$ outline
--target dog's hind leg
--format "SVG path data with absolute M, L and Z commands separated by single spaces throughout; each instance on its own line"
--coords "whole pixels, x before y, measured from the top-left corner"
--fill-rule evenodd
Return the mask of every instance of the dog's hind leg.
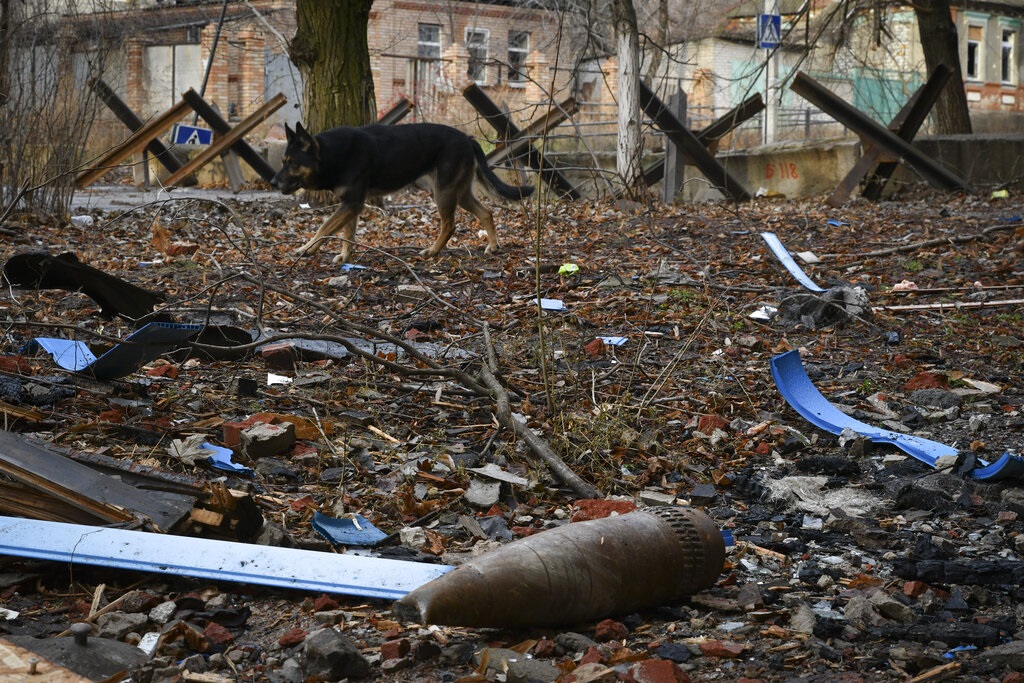
M 343 254 L 347 248 L 350 255 L 355 229 L 355 223 L 361 211 L 362 206 L 351 206 L 343 204 L 325 221 L 314 235 L 307 243 L 296 249 L 294 253 L 299 256 L 306 256 L 315 253 L 320 247 L 325 238 L 334 234 L 344 227 L 347 240 L 343 248 Z
M 434 196 L 440 219 L 440 231 L 433 245 L 421 251 L 419 255 L 430 257 L 436 256 L 443 249 L 454 233 L 454 216 L 458 201 L 458 197 L 451 187 L 444 187 L 435 182 Z
M 500 250 L 496 235 L 496 231 L 493 216 L 493 212 L 476 197 L 475 197 L 471 191 L 466 191 L 460 199 L 459 205 L 474 215 L 486 231 L 488 244 L 485 250 L 487 254 L 494 253 Z

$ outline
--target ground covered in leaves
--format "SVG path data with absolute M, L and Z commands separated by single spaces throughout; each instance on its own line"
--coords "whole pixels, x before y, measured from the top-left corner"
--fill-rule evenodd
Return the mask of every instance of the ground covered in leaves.
M 312 515 L 358 513 L 389 535 L 383 555 L 446 562 L 544 529 L 632 505 L 693 505 L 708 514 L 735 539 L 719 582 L 692 598 L 604 621 L 534 629 L 475 629 L 405 624 L 382 602 L 0 558 L 0 604 L 19 616 L 0 623 L 0 634 L 52 636 L 92 614 L 100 635 L 132 641 L 153 631 L 166 634 L 138 680 L 380 680 L 891 681 L 916 680 L 1019 681 L 1024 665 L 1024 481 L 981 482 L 956 474 L 980 459 L 993 461 L 1024 442 L 1023 205 L 1018 199 L 942 195 L 918 188 L 883 203 L 854 202 L 837 211 L 816 200 L 759 199 L 749 203 L 669 207 L 600 201 L 498 208 L 500 254 L 483 254 L 484 239 L 465 224 L 438 259 L 416 256 L 434 238 L 437 214 L 425 194 L 400 194 L 364 215 L 353 268 L 331 263 L 337 242 L 309 259 L 291 256 L 328 214 L 281 198 L 193 197 L 90 212 L 91 226 L 12 215 L 4 225 L 3 259 L 28 251 L 74 252 L 80 261 L 166 296 L 163 312 L 178 322 L 209 322 L 243 329 L 274 345 L 239 358 L 166 356 L 119 380 L 97 384 L 76 380 L 41 352 L 3 366 L 5 427 L 80 452 L 100 454 L 227 485 L 252 500 L 281 543 L 333 552 L 311 526 Z M 952 444 L 962 456 L 940 472 L 892 447 L 820 432 L 786 404 L 771 378 L 770 358 L 798 348 L 813 382 L 830 401 L 866 422 Z M 35 336 L 69 336 L 101 348 L 131 333 L 130 321 L 101 318 L 96 302 L 80 293 L 5 287 L 0 302 L 8 358 Z M 863 287 L 872 310 L 841 321 L 764 317 L 801 289 L 759 236 L 774 231 L 791 252 L 812 252 L 821 261 L 803 268 L 822 287 Z M 197 435 L 218 445 L 255 420 L 294 420 L 298 442 L 280 453 L 234 456 L 254 474 L 237 476 L 176 455 L 171 441 Z M 572 487 L 502 422 L 478 374 L 489 358 L 514 419 L 525 422 L 585 485 Z M 227 538 L 251 535 L 194 523 L 177 533 Z M 339 644 L 311 646 L 339 633 L 350 652 L 339 665 Z M 562 301 L 564 310 L 538 310 L 537 298 Z M 301 351 L 287 339 L 318 339 Z

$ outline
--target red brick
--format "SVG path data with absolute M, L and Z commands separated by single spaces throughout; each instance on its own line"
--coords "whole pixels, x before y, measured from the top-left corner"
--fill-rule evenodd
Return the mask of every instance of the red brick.
M 903 586 L 903 590 L 904 594 L 910 597 L 918 597 L 926 592 L 930 587 L 924 582 L 914 580 L 916 581 L 906 581 Z
M 292 343 L 285 341 L 266 345 L 261 348 L 261 356 L 263 357 L 266 367 L 273 370 L 288 371 L 295 370 L 298 362 L 298 351 Z
M 32 375 L 32 367 L 28 360 L 22 356 L 18 355 L 0 355 L 0 371 L 11 374 Z
M 179 242 L 172 242 L 166 251 L 167 256 L 192 255 L 199 249 L 199 245 L 195 243 Z
M 386 660 L 404 657 L 411 652 L 411 642 L 406 637 L 381 643 L 380 650 L 382 659 Z
M 632 501 L 624 500 L 590 499 L 581 499 L 574 502 L 574 510 L 569 521 L 576 522 L 604 518 L 614 513 L 625 514 L 636 510 L 636 505 Z
M 211 644 L 223 646 L 234 642 L 234 636 L 228 629 L 217 623 L 211 621 L 206 626 L 203 633 L 205 637 Z
M 329 595 L 325 594 L 321 594 L 314 600 L 313 607 L 314 612 L 333 611 L 339 609 L 340 607 L 339 603 Z
M 649 659 L 638 662 L 631 667 L 629 673 L 636 683 L 690 683 L 690 678 L 676 663 L 668 660 L 654 659 Z
M 744 645 L 730 641 L 710 640 L 712 641 L 701 642 L 699 646 L 703 654 L 708 657 L 729 658 L 733 658 L 737 657 L 743 653 L 745 649 Z
M 557 654 L 556 645 L 551 639 L 541 638 L 536 644 L 533 649 L 532 653 L 535 658 L 546 658 L 555 656 Z
M 303 642 L 308 634 L 308 632 L 299 627 L 294 627 L 280 636 L 278 640 L 278 644 L 283 647 L 292 647 Z
M 948 381 L 945 375 L 927 371 L 920 372 L 906 382 L 904 389 L 908 391 L 931 388 L 946 388 L 948 385 Z
M 147 376 L 158 377 L 166 377 L 172 379 L 177 377 L 179 371 L 176 365 L 169 363 L 162 363 L 154 366 L 147 371 Z
M 620 622 L 610 619 L 605 619 L 597 624 L 595 628 L 595 635 L 594 639 L 599 642 L 605 642 L 615 640 L 621 640 L 628 637 L 629 633 L 627 628 Z
M 590 646 L 580 659 L 579 665 L 582 665 L 590 663 L 602 663 L 605 657 L 604 653 L 598 648 L 594 646 Z
M 712 434 L 717 429 L 723 429 L 727 428 L 729 423 L 723 418 L 717 415 L 710 414 L 700 415 L 697 426 L 697 430 L 703 434 L 708 435 Z

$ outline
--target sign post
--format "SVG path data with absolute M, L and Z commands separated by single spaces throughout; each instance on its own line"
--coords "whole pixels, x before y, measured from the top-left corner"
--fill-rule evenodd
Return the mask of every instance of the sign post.
M 778 103 L 773 95 L 773 91 L 776 87 L 777 75 L 777 57 L 776 52 L 781 43 L 781 17 L 779 13 L 778 0 L 764 0 L 764 13 L 757 16 L 757 47 L 766 50 L 765 63 L 765 101 L 766 105 L 763 132 L 763 144 L 770 144 L 775 142 L 776 136 L 776 112 Z

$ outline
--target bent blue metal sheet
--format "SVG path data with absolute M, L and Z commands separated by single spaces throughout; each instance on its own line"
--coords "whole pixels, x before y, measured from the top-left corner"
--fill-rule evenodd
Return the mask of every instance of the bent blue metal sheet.
M 846 415 L 822 396 L 807 375 L 797 350 L 792 350 L 771 359 L 771 373 L 780 392 L 786 400 L 800 415 L 819 428 L 838 435 L 847 427 L 877 443 L 889 443 L 934 468 L 939 458 L 945 456 L 957 456 L 958 451 L 953 447 L 921 437 L 878 428 Z M 982 466 L 970 472 L 972 477 L 981 480 L 997 480 L 1024 475 L 1024 458 L 1006 453 L 992 465 L 979 459 Z
M 311 524 L 312 528 L 329 541 L 336 545 L 349 546 L 373 546 L 389 536 L 370 522 L 360 515 L 353 515 L 349 517 L 339 518 L 332 517 L 315 511 Z
M 828 291 L 816 284 L 800 267 L 792 257 L 776 235 L 772 232 L 763 232 L 760 234 L 771 250 L 785 267 L 795 278 L 799 283 L 809 290 L 817 292 Z
M 53 356 L 56 363 L 64 369 L 90 375 L 99 380 L 115 379 L 131 373 L 203 330 L 202 325 L 152 322 L 137 330 L 97 359 L 84 342 L 52 338 L 35 338 L 25 348 L 25 352 L 30 352 L 38 345 Z
M 0 516 L 0 555 L 4 555 L 118 568 L 250 584 L 394 600 L 453 568 L 448 566 L 253 544 Z
M 102 380 L 121 377 L 133 372 L 201 331 L 202 325 L 158 322 L 151 322 L 139 329 L 106 352 L 81 372 L 91 374 L 97 379 Z
M 84 342 L 55 338 L 39 337 L 32 340 L 21 352 L 30 353 L 38 346 L 51 355 L 59 366 L 67 370 L 76 372 L 82 370 L 95 362 L 96 357 Z

